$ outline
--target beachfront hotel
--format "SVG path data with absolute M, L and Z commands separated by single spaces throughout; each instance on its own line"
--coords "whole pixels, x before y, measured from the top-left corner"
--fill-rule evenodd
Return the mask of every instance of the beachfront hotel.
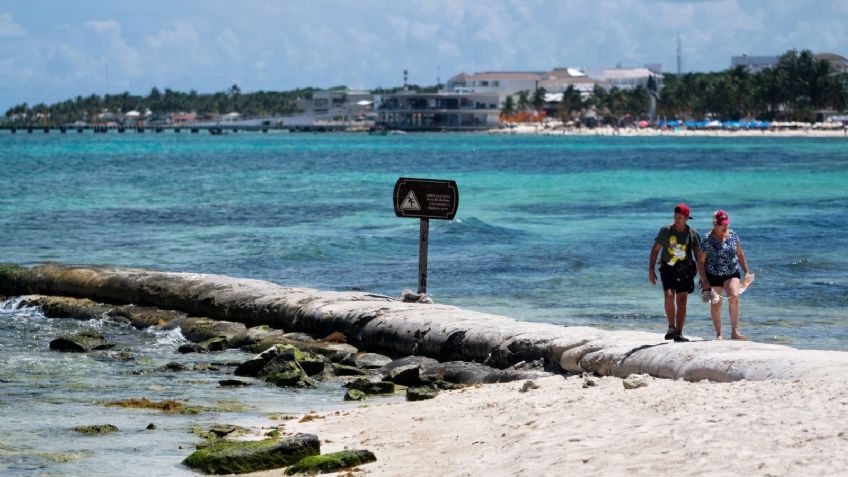
M 639 85 L 646 86 L 651 76 L 661 80 L 661 73 L 645 68 L 606 68 L 596 77 L 591 77 L 581 70 L 574 68 L 556 68 L 548 72 L 494 71 L 470 74 L 462 73 L 450 78 L 443 89 L 435 93 L 419 93 L 406 91 L 375 97 L 379 123 L 389 128 L 408 130 L 481 130 L 499 127 L 500 108 L 507 97 L 515 95 L 522 91 L 532 92 L 543 87 L 547 93 L 546 102 L 558 102 L 567 88 L 571 87 L 587 98 L 597 85 L 605 88 L 632 89 Z

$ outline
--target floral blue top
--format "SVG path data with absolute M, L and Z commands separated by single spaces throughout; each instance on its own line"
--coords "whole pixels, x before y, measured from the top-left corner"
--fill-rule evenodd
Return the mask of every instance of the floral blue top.
M 732 230 L 728 230 L 728 238 L 723 242 L 707 233 L 702 241 L 700 250 L 707 255 L 705 266 L 707 273 L 718 276 L 726 276 L 736 274 L 739 268 L 739 263 L 737 253 L 737 246 L 740 242 L 738 235 Z

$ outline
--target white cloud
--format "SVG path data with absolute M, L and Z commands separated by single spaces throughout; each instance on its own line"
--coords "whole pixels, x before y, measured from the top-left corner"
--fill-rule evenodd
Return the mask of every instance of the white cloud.
M 0 82 L 5 83 L 22 83 L 30 80 L 36 76 L 34 71 L 30 68 L 18 64 L 16 59 L 0 59 Z
M 176 48 L 183 48 L 187 46 L 196 44 L 199 40 L 199 35 L 195 28 L 189 23 L 182 21 L 175 21 L 171 28 L 159 31 L 145 38 L 146 44 L 153 49 Z
M 0 38 L 11 46 L 0 51 L 0 89 L 7 101 L 42 101 L 46 96 L 102 93 L 103 85 L 135 87 L 134 92 L 147 92 L 153 86 L 209 92 L 228 88 L 236 78 L 242 90 L 279 90 L 307 86 L 322 87 L 339 84 L 369 88 L 400 85 L 404 68 L 409 69 L 411 83 L 434 84 L 437 74 L 444 80 L 458 73 L 488 70 L 542 70 L 559 66 L 575 66 L 594 70 L 621 62 L 624 67 L 661 62 L 667 72 L 675 69 L 677 32 L 683 40 L 683 71 L 714 71 L 728 68 L 732 54 L 780 54 L 791 48 L 848 54 L 848 0 L 759 0 L 402 0 L 281 2 L 276 0 L 254 0 L 235 10 L 224 0 L 181 0 L 168 9 L 145 9 L 136 2 L 106 2 L 95 9 L 86 7 L 25 12 L 26 1 L 13 14 L 0 13 Z M 14 19 L 39 18 L 25 29 Z
M 411 36 L 416 40 L 422 42 L 428 42 L 434 40 L 439 30 L 439 25 L 431 22 L 415 22 L 411 25 L 410 32 Z
M 85 27 L 96 32 L 119 37 L 121 32 L 120 24 L 116 21 L 112 20 L 89 20 L 84 25 Z
M 230 60 L 237 61 L 246 53 L 243 51 L 241 42 L 238 36 L 231 30 L 228 27 L 219 33 L 216 39 L 216 43 L 221 52 L 229 58 Z
M 27 34 L 24 28 L 14 21 L 13 17 L 7 13 L 5 14 L 0 14 L 0 37 L 4 36 L 13 37 L 18 37 Z
M 100 43 L 102 50 L 102 55 L 99 60 L 107 70 L 114 65 L 119 68 L 115 73 L 134 77 L 142 74 L 143 70 L 140 54 L 136 49 L 129 46 L 124 40 L 120 23 L 114 20 L 89 20 L 83 25 L 88 29 L 103 37 L 105 41 Z

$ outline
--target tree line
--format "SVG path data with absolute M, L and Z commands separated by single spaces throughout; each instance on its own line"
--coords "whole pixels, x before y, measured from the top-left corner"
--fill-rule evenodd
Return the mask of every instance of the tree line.
M 624 90 L 614 87 L 608 90 L 596 84 L 590 96 L 585 97 L 571 85 L 566 88 L 559 103 L 554 108 L 538 99 L 544 97 L 546 91 L 542 87 L 531 93 L 527 91 L 519 92 L 516 99 L 508 96 L 501 106 L 502 116 L 509 118 L 526 111 L 546 109 L 564 121 L 575 119 L 588 110 L 593 109 L 601 121 L 618 123 L 624 120 L 653 119 L 648 116 L 652 97 L 655 102 L 657 117 L 668 119 L 704 119 L 737 120 L 748 118 L 766 120 L 815 121 L 818 110 L 845 111 L 848 106 L 848 75 L 836 71 L 829 61 L 816 58 L 808 49 L 800 52 L 792 50 L 779 57 L 775 66 L 755 73 L 740 65 L 720 72 L 675 74 L 665 74 L 661 83 L 654 77 L 649 78 L 646 85 Z
M 263 91 L 244 93 L 236 84 L 224 91 L 204 94 L 193 90 L 187 93 L 166 88 L 162 92 L 155 86 L 147 96 L 135 95 L 128 93 L 82 96 L 49 105 L 42 103 L 31 106 L 24 102 L 7 110 L 5 115 L 9 124 L 25 125 L 38 124 L 68 124 L 76 121 L 93 122 L 101 112 L 126 113 L 132 111 L 143 113 L 149 110 L 154 118 L 161 118 L 168 114 L 182 112 L 193 112 L 202 118 L 233 112 L 252 117 L 283 115 L 301 112 L 297 104 L 298 99 L 311 99 L 314 93 L 320 91 L 346 91 L 347 87 L 343 85 L 323 89 L 310 87 L 280 92 Z M 409 91 L 425 93 L 438 91 L 438 86 L 421 86 L 413 84 L 406 87 Z M 388 94 L 402 91 L 403 87 L 374 89 L 371 94 Z
M 162 91 L 154 87 L 147 96 L 133 95 L 128 92 L 114 94 L 82 96 L 49 105 L 41 103 L 31 106 L 25 103 L 14 106 L 5 112 L 6 118 L 18 118 L 13 122 L 22 123 L 31 123 L 39 121 L 52 124 L 64 124 L 76 121 L 92 122 L 101 112 L 126 113 L 134 110 L 143 113 L 148 110 L 156 117 L 162 117 L 170 113 L 185 112 L 195 112 L 201 117 L 228 113 L 234 111 L 250 116 L 266 116 L 288 114 L 299 112 L 296 101 L 300 98 L 311 98 L 313 93 L 320 90 L 316 88 L 304 88 L 281 92 L 260 91 L 244 94 L 236 84 L 227 90 L 215 93 L 199 93 L 193 89 L 188 93 L 171 90 L 167 88 Z
M 555 105 L 545 102 L 545 89 L 522 91 L 505 99 L 501 106 L 502 118 L 521 119 L 540 116 L 535 112 L 546 111 L 546 115 L 568 120 L 579 118 L 583 113 L 592 109 L 600 121 L 618 123 L 629 120 L 648 119 L 653 100 L 657 117 L 667 119 L 705 119 L 736 120 L 743 118 L 813 121 L 818 110 L 844 111 L 848 105 L 848 75 L 836 72 L 829 61 L 816 58 L 809 50 L 797 51 L 791 50 L 781 56 L 775 66 L 753 74 L 742 65 L 720 72 L 675 74 L 665 74 L 661 82 L 652 76 L 646 84 L 630 89 L 604 88 L 597 84 L 587 98 L 572 86 L 566 88 L 560 101 Z M 124 113 L 134 110 L 144 113 L 148 109 L 155 118 L 178 112 L 195 112 L 202 118 L 235 111 L 247 116 L 268 116 L 298 113 L 297 99 L 311 99 L 319 89 L 310 87 L 281 92 L 263 91 L 243 93 L 236 84 L 227 90 L 215 93 L 181 92 L 153 87 L 147 97 L 128 93 L 82 96 L 49 105 L 42 103 L 30 106 L 24 102 L 5 111 L 7 122 L 22 124 L 65 124 L 77 121 L 93 122 L 102 111 Z M 439 87 L 411 85 L 408 89 L 415 92 L 435 92 Z M 372 94 L 388 94 L 402 91 L 401 87 L 373 90 Z M 346 90 L 343 85 L 328 90 Z

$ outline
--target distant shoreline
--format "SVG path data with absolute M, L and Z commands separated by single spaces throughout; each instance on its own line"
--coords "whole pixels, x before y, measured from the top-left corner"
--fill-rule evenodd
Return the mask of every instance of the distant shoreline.
M 844 128 L 836 129 L 777 129 L 726 130 L 688 129 L 683 128 L 673 129 L 643 128 L 628 127 L 620 128 L 607 127 L 587 128 L 546 128 L 541 125 L 520 124 L 514 127 L 494 129 L 487 131 L 488 134 L 502 135 L 537 135 L 560 136 L 612 136 L 645 137 L 665 136 L 674 137 L 796 137 L 829 138 L 833 137 L 848 138 L 848 129 Z
M 617 127 L 604 126 L 592 128 L 585 127 L 579 128 L 547 125 L 543 123 L 520 123 L 515 125 L 471 131 L 445 130 L 398 130 L 410 133 L 468 133 L 498 135 L 590 136 L 655 137 L 661 136 L 676 137 L 773 137 L 814 138 L 848 138 L 848 127 L 833 129 L 800 128 L 738 129 L 705 129 L 634 127 Z M 218 135 L 226 135 L 231 133 L 268 132 L 303 133 L 347 133 L 372 134 L 367 128 L 337 125 L 300 126 L 294 127 L 227 125 L 187 125 L 171 126 L 149 126 L 127 127 L 106 126 L 64 127 L 59 126 L 31 127 L 0 126 L 0 132 L 11 135 L 20 134 L 24 135 L 57 133 L 66 134 L 98 133 L 103 134 L 109 133 L 120 134 L 126 133 L 137 134 L 144 133 L 183 132 L 193 134 L 202 133 Z

